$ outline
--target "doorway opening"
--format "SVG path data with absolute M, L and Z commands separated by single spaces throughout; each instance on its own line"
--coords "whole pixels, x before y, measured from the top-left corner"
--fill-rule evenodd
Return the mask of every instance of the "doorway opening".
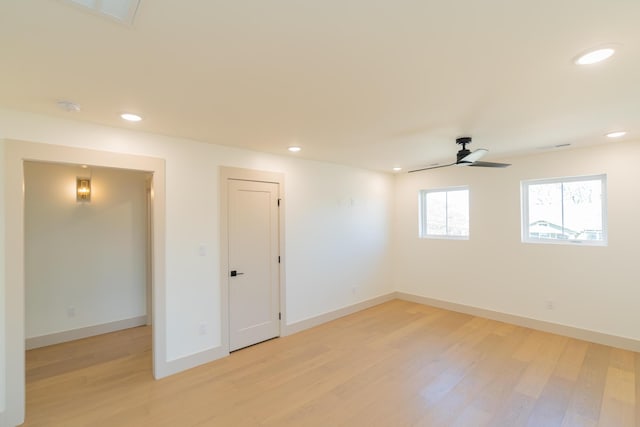
M 149 187 L 151 175 L 146 172 L 81 165 L 25 161 L 24 166 L 25 186 L 25 346 L 27 350 L 144 325 L 151 325 L 151 280 Z M 79 200 L 77 183 L 80 178 L 91 185 L 88 200 Z
M 165 169 L 164 160 L 156 158 L 29 142 L 5 140 L 5 243 L 13 250 L 5 252 L 5 269 L 6 323 L 12 327 L 6 329 L 6 388 L 12 391 L 5 396 L 6 402 L 5 422 L 11 425 L 23 424 L 25 417 L 25 346 L 26 338 L 25 311 L 25 248 L 24 171 L 26 162 L 42 162 L 66 164 L 84 164 L 99 167 L 123 169 L 148 173 L 152 176 L 151 182 L 150 203 L 153 218 L 150 235 L 152 248 L 150 252 L 152 273 L 151 277 L 153 329 L 152 333 L 151 356 L 153 363 L 153 376 L 159 379 L 172 373 L 166 358 L 166 314 L 161 309 L 165 304 L 166 287 L 165 282 Z
M 25 316 L 25 343 L 26 421 L 30 423 L 42 419 L 46 423 L 46 412 L 39 403 L 45 396 L 61 405 L 78 400 L 63 384 L 79 374 L 97 378 L 94 370 L 117 363 L 124 357 L 138 360 L 136 368 L 141 369 L 144 365 L 151 377 L 151 314 L 149 300 L 152 296 L 149 257 L 151 230 L 149 205 L 151 174 L 147 172 L 85 165 L 24 161 Z

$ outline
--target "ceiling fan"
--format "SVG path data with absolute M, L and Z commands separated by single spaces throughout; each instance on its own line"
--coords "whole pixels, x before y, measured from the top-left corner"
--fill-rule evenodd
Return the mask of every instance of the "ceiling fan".
M 503 168 L 510 166 L 510 164 L 478 161 L 489 151 L 486 149 L 479 149 L 472 151 L 468 150 L 465 146 L 471 143 L 472 139 L 471 137 L 460 137 L 456 139 L 456 144 L 462 145 L 462 149 L 459 150 L 457 154 L 457 158 L 455 163 L 427 167 L 409 171 L 409 173 L 422 171 L 426 170 L 446 167 L 455 165 L 460 166 L 473 166 L 480 167 Z

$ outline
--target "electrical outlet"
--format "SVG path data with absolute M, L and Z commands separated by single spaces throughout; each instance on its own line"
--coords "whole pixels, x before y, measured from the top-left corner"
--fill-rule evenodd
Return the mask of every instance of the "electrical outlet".
M 70 318 L 72 318 L 76 316 L 76 308 L 71 306 L 67 308 L 67 316 Z
M 202 323 L 199 325 L 198 332 L 199 330 L 199 335 L 203 336 L 207 334 L 207 327 L 206 323 Z
M 548 301 L 545 301 L 545 308 L 548 310 L 553 310 L 555 309 L 555 305 L 554 301 L 550 300 L 546 300 Z

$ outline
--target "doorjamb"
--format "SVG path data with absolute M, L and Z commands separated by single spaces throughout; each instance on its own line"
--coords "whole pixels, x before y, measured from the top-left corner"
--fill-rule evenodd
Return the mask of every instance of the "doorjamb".
M 284 178 L 284 173 L 253 170 L 249 169 L 220 166 L 220 257 L 221 310 L 222 346 L 228 354 L 230 349 L 229 332 L 229 256 L 228 249 L 229 245 L 228 226 L 228 179 L 274 183 L 278 183 L 278 197 L 280 201 L 280 208 L 278 209 L 279 241 L 280 262 L 279 267 L 279 300 L 281 316 L 279 323 L 280 336 L 284 335 L 284 325 L 286 325 L 285 265 L 286 265 L 285 247 Z

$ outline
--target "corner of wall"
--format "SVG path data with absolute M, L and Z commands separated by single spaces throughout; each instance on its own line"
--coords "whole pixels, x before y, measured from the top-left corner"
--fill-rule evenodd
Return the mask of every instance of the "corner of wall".
M 173 360 L 167 362 L 154 373 L 155 380 L 157 380 L 206 364 L 229 355 L 228 349 L 220 346 Z
M 356 303 L 348 305 L 338 309 L 330 311 L 285 325 L 283 329 L 282 336 L 288 336 L 320 325 L 331 321 L 369 308 L 392 300 L 397 298 L 397 292 L 390 292 L 385 294 Z

